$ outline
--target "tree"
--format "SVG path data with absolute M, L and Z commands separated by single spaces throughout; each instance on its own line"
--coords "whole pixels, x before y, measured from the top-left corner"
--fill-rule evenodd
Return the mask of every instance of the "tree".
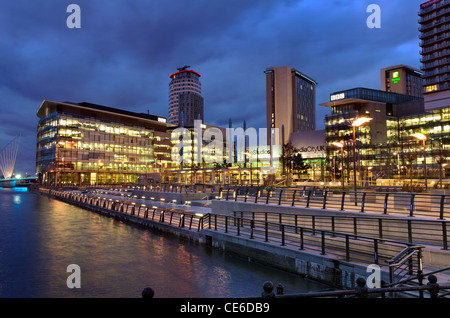
M 298 154 L 293 155 L 292 162 L 292 167 L 293 173 L 296 173 L 300 175 L 307 174 L 308 169 L 312 166 L 311 165 L 305 162 L 307 161 L 303 158 L 301 153 L 296 153 Z
M 291 176 L 293 158 L 295 154 L 299 152 L 300 151 L 291 144 L 292 143 L 287 143 L 282 146 L 282 150 L 281 159 L 283 167 L 283 174 L 286 178 L 286 179 L 290 180 L 290 174 Z

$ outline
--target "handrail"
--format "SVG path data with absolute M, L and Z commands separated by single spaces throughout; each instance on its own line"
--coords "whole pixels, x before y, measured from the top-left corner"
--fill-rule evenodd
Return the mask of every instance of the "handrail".
M 440 246 L 445 250 L 448 250 L 447 234 L 446 232 L 448 227 L 441 224 L 450 223 L 450 220 L 417 219 L 405 218 L 395 218 L 395 221 L 406 230 L 400 233 L 405 236 L 403 240 L 409 243 L 418 242 L 416 243 Z M 354 233 L 365 229 L 359 229 L 357 222 L 349 223 L 350 218 L 358 219 L 358 215 L 331 215 L 303 213 L 299 214 L 278 212 L 270 211 L 258 212 L 242 210 L 234 210 L 233 213 L 238 213 L 250 215 L 254 217 L 262 216 L 266 219 L 278 217 L 278 219 L 282 217 L 287 222 L 289 221 L 295 224 L 308 221 L 312 222 L 320 220 L 325 220 L 326 224 L 333 229 L 339 225 L 342 227 L 348 227 L 348 230 Z M 371 232 L 376 230 L 380 239 L 387 237 L 398 237 L 398 232 L 390 230 L 390 228 L 385 226 L 386 217 L 382 216 L 369 215 L 363 214 L 360 219 L 370 223 L 367 231 Z M 417 234 L 413 233 L 413 225 L 417 224 L 421 225 L 425 224 L 430 230 L 432 225 L 436 233 L 436 239 L 431 240 L 426 236 L 421 235 L 421 233 Z M 394 239 L 399 241 L 399 238 Z M 373 228 L 375 230 L 369 230 Z
M 281 241 L 282 246 L 286 245 L 286 240 L 285 242 L 287 231 L 285 230 L 289 228 L 293 231 L 288 234 L 300 233 L 300 237 L 296 239 L 300 249 L 304 249 L 304 243 L 303 236 L 305 232 L 310 233 L 314 236 L 316 232 L 320 233 L 320 246 L 322 255 L 326 254 L 326 239 L 325 234 L 329 235 L 328 240 L 335 240 L 339 237 L 345 239 L 341 243 L 345 245 L 345 257 L 346 261 L 350 261 L 350 252 L 354 252 L 356 250 L 350 248 L 350 238 L 353 238 L 354 240 L 359 242 L 358 247 L 362 241 L 373 242 L 374 253 L 359 255 L 372 255 L 373 257 L 372 261 L 377 265 L 379 262 L 379 254 L 380 244 L 394 246 L 410 246 L 410 244 L 386 239 L 381 240 L 378 238 L 339 232 L 307 227 L 290 225 L 260 220 L 224 215 L 210 214 L 210 218 L 214 216 L 215 220 L 214 228 L 217 230 L 217 218 L 223 218 L 226 220 L 232 220 L 236 226 L 236 235 L 241 236 L 244 222 L 250 224 L 249 231 L 250 238 L 253 238 L 254 229 L 260 228 L 264 233 L 265 241 L 268 242 L 268 229 L 278 229 L 277 236 Z M 257 227 L 257 224 L 262 224 L 262 226 Z M 229 222 L 223 221 L 227 224 Z
M 422 249 L 425 247 L 416 245 L 414 246 L 409 246 L 403 250 L 396 256 L 390 260 L 385 260 L 389 265 L 389 272 L 390 284 L 394 284 L 394 278 L 396 269 L 401 269 L 406 262 L 410 263 L 405 265 L 408 267 L 402 269 L 402 272 L 406 270 L 406 274 L 402 277 L 405 277 L 408 273 L 410 277 L 414 275 L 412 273 L 413 261 L 413 256 L 417 255 L 418 259 L 417 260 L 417 267 L 419 272 L 421 273 L 423 269 L 422 258 Z
M 356 297 L 367 298 L 369 294 L 382 294 L 383 299 L 386 293 L 396 292 L 417 291 L 429 291 L 432 298 L 439 298 L 437 294 L 432 293 L 436 287 L 430 284 L 431 285 L 415 286 L 382 288 L 365 288 L 362 290 L 351 290 L 331 291 L 325 292 L 303 293 L 297 294 L 277 295 L 273 297 L 278 298 L 304 298 L 327 297 L 333 297 L 352 296 Z M 439 290 L 450 289 L 450 284 L 443 285 L 439 285 L 438 288 Z
M 444 220 L 446 215 L 450 213 L 450 208 L 447 202 L 450 202 L 450 195 L 444 194 L 409 193 L 397 192 L 356 191 L 329 190 L 326 188 L 320 189 L 314 188 L 310 189 L 302 188 L 284 188 L 279 191 L 285 194 L 285 199 L 277 198 L 276 202 L 270 202 L 274 198 L 270 195 L 275 189 L 268 189 L 267 194 L 263 198 L 266 204 L 288 205 L 301 207 L 348 211 L 369 212 L 388 214 L 406 214 L 410 216 L 430 215 L 439 219 Z M 238 190 L 247 188 L 236 186 L 232 199 L 238 202 Z M 430 207 L 433 204 L 437 213 L 431 212 Z M 263 203 L 258 201 L 258 195 L 256 194 L 254 203 Z M 358 200 L 354 201 L 354 195 L 345 195 L 354 193 Z M 316 206 L 310 205 L 313 198 Z M 229 200 L 228 194 L 223 200 Z M 300 194 L 295 197 L 298 192 Z M 399 209 L 398 205 L 402 206 Z

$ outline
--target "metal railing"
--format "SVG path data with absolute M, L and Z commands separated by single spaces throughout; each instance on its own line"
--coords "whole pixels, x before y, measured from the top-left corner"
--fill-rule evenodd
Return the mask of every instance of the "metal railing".
M 423 268 L 422 257 L 422 250 L 423 246 L 408 246 L 396 256 L 390 260 L 387 261 L 389 265 L 389 272 L 390 284 L 393 284 L 402 280 L 410 277 L 416 272 L 422 272 Z
M 450 289 L 450 284 L 446 284 L 440 285 L 434 277 L 430 276 L 429 282 L 425 285 L 417 286 L 391 287 L 371 288 L 367 288 L 365 279 L 359 279 L 358 284 L 353 290 L 343 290 L 319 292 L 312 292 L 296 294 L 287 294 L 289 295 L 269 293 L 265 290 L 263 291 L 262 298 L 366 298 L 373 297 L 380 298 L 395 297 L 396 294 L 410 292 L 418 292 L 420 298 L 425 298 L 424 291 L 428 292 L 430 298 L 446 298 L 450 294 L 446 291 Z M 445 292 L 438 294 L 443 291 Z
M 48 193 L 59 197 L 73 203 L 77 203 L 87 205 L 93 208 L 100 208 L 142 218 L 182 228 L 199 231 L 202 229 L 203 224 L 202 219 L 204 214 L 199 214 L 189 210 L 166 207 L 154 206 L 148 206 L 144 204 L 138 204 L 129 200 L 116 200 L 94 195 L 77 193 L 65 191 L 50 190 Z
M 329 254 L 357 263 L 368 263 L 379 264 L 383 261 L 390 260 L 406 247 L 411 244 L 400 242 L 353 234 L 308 227 L 254 219 L 223 215 L 211 214 L 206 214 L 203 219 L 203 227 L 215 231 L 221 231 L 228 234 L 239 236 L 245 236 L 250 239 L 254 239 L 281 246 L 293 248 L 300 250 L 305 250 L 323 255 Z
M 448 250 L 448 240 L 450 228 L 449 224 L 450 220 L 401 218 L 367 215 L 355 215 L 351 216 L 345 215 L 299 214 L 276 212 L 235 211 L 233 211 L 233 216 L 243 218 L 282 223 L 297 226 L 304 226 L 315 229 L 320 229 L 355 234 L 353 235 L 376 236 L 381 240 L 386 239 L 413 244 L 424 244 L 438 246 L 444 250 Z
M 312 208 L 342 211 L 370 212 L 373 213 L 405 215 L 410 217 L 419 216 L 437 218 L 444 220 L 446 216 L 450 214 L 450 195 L 440 194 L 410 193 L 394 192 L 358 191 L 341 191 L 315 188 L 309 189 L 288 189 L 236 188 L 220 188 L 217 199 L 253 203 L 283 205 L 295 207 Z

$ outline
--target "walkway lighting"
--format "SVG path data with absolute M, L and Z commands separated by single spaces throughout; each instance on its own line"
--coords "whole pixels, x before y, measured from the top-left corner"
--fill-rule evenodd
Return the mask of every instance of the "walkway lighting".
M 353 143 L 354 163 L 354 181 L 355 201 L 355 207 L 357 204 L 357 180 L 356 182 L 357 175 L 357 171 L 356 164 L 357 160 L 356 155 L 356 128 L 372 120 L 372 118 L 366 117 L 362 117 L 355 120 L 354 120 L 352 124 L 353 134 Z
M 423 144 L 423 154 L 424 160 L 423 158 L 424 170 L 425 186 L 425 190 L 427 190 L 427 175 L 426 156 L 426 151 L 425 144 L 427 137 L 427 136 L 421 133 L 414 133 L 416 134 L 412 134 L 411 136 L 418 139 L 418 140 L 422 140 Z

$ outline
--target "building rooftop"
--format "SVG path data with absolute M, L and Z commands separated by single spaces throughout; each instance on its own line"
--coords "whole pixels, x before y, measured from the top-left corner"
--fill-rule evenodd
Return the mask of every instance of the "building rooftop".
M 415 100 L 420 100 L 424 98 L 407 95 L 389 92 L 368 88 L 358 87 L 350 89 L 336 92 L 330 94 L 330 102 L 319 104 L 321 106 L 331 107 L 336 106 L 342 104 L 347 104 L 350 102 L 369 102 L 367 101 L 385 103 L 399 104 L 410 101 Z
M 109 107 L 91 103 L 85 102 L 78 103 L 68 102 L 61 102 L 48 100 L 44 100 L 41 104 L 36 114 L 40 118 L 44 117 L 47 113 L 46 108 L 48 107 L 60 105 L 73 107 L 76 108 L 94 110 L 98 111 L 112 114 L 117 115 L 137 118 L 141 119 L 148 120 L 162 124 L 166 124 L 167 121 L 165 117 L 148 114 L 142 113 L 138 113 L 130 111 Z

